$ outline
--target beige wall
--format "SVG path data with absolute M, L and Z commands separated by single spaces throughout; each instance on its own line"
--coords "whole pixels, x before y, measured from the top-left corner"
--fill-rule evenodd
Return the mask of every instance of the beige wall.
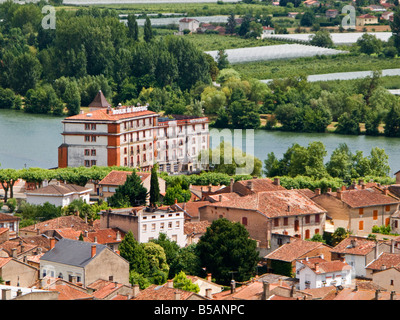
M 115 214 L 113 213 L 109 215 L 106 211 L 105 213 L 100 216 L 100 227 L 101 229 L 110 228 L 118 228 L 124 232 L 127 233 L 131 230 L 134 236 L 137 240 L 139 235 L 138 232 L 138 216 L 128 215 L 121 215 Z
M 4 280 L 4 284 L 8 284 L 8 281 L 10 281 L 9 285 L 13 286 L 17 286 L 19 281 L 19 286 L 24 287 L 28 287 L 32 285 L 38 278 L 38 269 L 23 263 L 15 260 L 11 260 L 0 269 L 0 277 Z
M 117 254 L 113 252 L 107 248 L 98 254 L 98 256 L 93 259 L 92 262 L 87 265 L 85 269 L 85 286 L 89 285 L 99 279 L 109 280 L 109 276 L 114 276 L 112 280 L 125 285 L 130 285 L 129 280 L 129 263 L 124 259 Z
M 394 291 L 399 292 L 400 290 L 400 271 L 394 268 L 390 268 L 382 271 L 376 272 L 372 275 L 373 284 L 374 283 L 385 289 L 389 291 Z

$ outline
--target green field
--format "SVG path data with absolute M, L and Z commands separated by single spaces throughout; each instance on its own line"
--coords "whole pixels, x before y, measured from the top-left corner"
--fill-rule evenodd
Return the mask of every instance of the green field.
M 239 72 L 245 79 L 253 78 L 262 80 L 280 78 L 299 75 L 299 74 L 306 75 L 323 74 L 341 72 L 364 71 L 400 68 L 400 58 L 385 58 L 363 55 L 346 55 L 342 54 L 335 56 L 330 56 L 302 58 L 287 60 L 280 60 L 246 63 L 236 64 L 232 67 Z

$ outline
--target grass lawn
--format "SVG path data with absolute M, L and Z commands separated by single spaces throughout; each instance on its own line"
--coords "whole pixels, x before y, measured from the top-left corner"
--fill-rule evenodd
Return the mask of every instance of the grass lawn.
M 280 60 L 234 64 L 233 68 L 239 72 L 244 79 L 254 78 L 259 80 L 282 78 L 301 74 L 306 75 L 323 74 L 341 72 L 364 71 L 400 68 L 400 59 L 396 58 L 380 58 L 371 56 L 363 55 L 358 56 L 341 54 L 336 56 L 313 57 L 307 58 L 300 58 L 288 60 Z

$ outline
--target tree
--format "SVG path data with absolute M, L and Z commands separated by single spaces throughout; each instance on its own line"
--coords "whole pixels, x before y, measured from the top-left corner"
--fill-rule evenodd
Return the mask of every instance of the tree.
M 119 186 L 116 190 L 115 194 L 108 198 L 108 202 L 111 207 L 134 207 L 146 204 L 147 190 L 143 185 L 139 175 L 137 175 L 135 169 L 132 174 L 128 175 L 126 180 L 124 184 Z
M 76 81 L 69 81 L 66 86 L 63 98 L 65 103 L 68 110 L 68 115 L 70 116 L 74 115 L 79 114 L 80 111 L 81 101 L 80 91 L 78 85 Z
M 178 273 L 180 274 L 176 274 L 173 280 L 173 287 L 176 288 L 197 293 L 201 290 L 200 289 L 198 285 L 193 283 L 192 280 L 189 279 L 183 271 L 182 271 Z
M 150 206 L 155 206 L 158 204 L 159 200 L 160 191 L 158 177 L 157 171 L 158 169 L 158 165 L 156 164 L 152 167 L 151 171 L 150 190 L 149 195 L 150 193 L 150 197 L 149 200 Z
M 333 41 L 329 32 L 330 31 L 324 30 L 320 30 L 322 31 L 317 31 L 314 36 L 311 36 L 310 44 L 313 45 L 321 47 L 332 47 L 333 45 Z
M 135 41 L 138 41 L 139 39 L 139 31 L 138 24 L 136 20 L 136 18 L 134 14 L 129 14 L 127 18 L 128 32 L 128 37 L 129 37 Z
M 237 25 L 234 13 L 231 13 L 228 18 L 227 20 L 226 31 L 227 34 L 233 35 L 235 32 L 236 25 Z
M 174 241 L 170 240 L 165 233 L 160 233 L 158 239 L 154 239 L 150 241 L 153 242 L 161 246 L 164 250 L 166 257 L 166 261 L 170 268 L 168 278 L 170 278 L 174 277 L 176 273 L 180 271 L 176 270 L 174 267 L 177 263 L 178 258 L 179 260 L 179 254 L 180 248 L 178 244 Z
M 256 248 L 256 242 L 249 238 L 249 234 L 245 227 L 240 222 L 232 222 L 222 217 L 221 219 L 215 220 L 200 239 L 196 247 L 196 250 L 203 267 L 205 267 L 208 273 L 212 273 L 217 283 L 224 284 L 229 284 L 232 276 L 231 271 L 235 271 L 235 279 L 238 281 L 244 281 L 248 280 L 254 272 L 259 258 Z
M 326 165 L 327 171 L 332 177 L 338 177 L 347 180 L 351 178 L 352 155 L 347 144 L 343 143 L 332 152 L 330 159 Z
M 228 56 L 225 51 L 226 50 L 220 49 L 217 54 L 217 66 L 219 70 L 226 69 L 224 68 L 229 68 L 230 66 L 228 58 Z
M 154 37 L 152 28 L 150 19 L 146 15 L 146 19 L 144 25 L 144 38 L 145 42 L 150 42 L 153 38 Z
M 384 132 L 385 136 L 390 137 L 400 137 L 400 105 L 396 104 L 397 105 L 392 105 L 384 120 L 385 125 L 384 130 Z
M 309 11 L 306 11 L 302 16 L 301 20 L 300 21 L 300 25 L 306 27 L 310 27 L 314 24 L 315 20 L 315 17 L 313 13 Z
M 41 65 L 39 61 L 35 56 L 30 53 L 24 53 L 14 59 L 11 66 L 10 79 L 11 86 L 14 91 L 19 93 L 23 95 L 30 89 L 35 88 L 40 79 L 42 69 Z
M 239 27 L 238 34 L 243 37 L 244 36 L 250 31 L 250 29 L 251 15 L 247 14 L 243 17 L 243 18 L 242 22 Z
M 382 41 L 379 39 L 374 35 L 366 33 L 364 33 L 357 41 L 356 43 L 359 48 L 359 52 L 367 54 L 380 53 L 382 49 L 383 45 L 382 46 Z
M 130 271 L 134 271 L 140 274 L 148 275 L 150 268 L 149 262 L 146 257 L 146 253 L 144 249 L 134 237 L 132 231 L 128 231 L 125 235 L 119 246 L 120 255 L 129 262 L 129 267 Z
M 191 194 L 190 190 L 184 190 L 181 185 L 175 185 L 175 186 L 167 188 L 166 193 L 164 197 L 163 204 L 167 205 L 171 205 L 175 203 L 176 200 L 179 203 L 186 202 L 190 200 Z
M 333 247 L 340 243 L 343 240 L 349 236 L 349 232 L 345 229 L 341 227 L 338 227 L 334 232 L 332 235 L 332 237 L 331 242 L 332 240 L 331 246 Z
M 396 6 L 396 10 L 394 10 L 393 20 L 390 23 L 394 45 L 396 48 L 398 53 L 400 53 L 400 11 L 398 7 L 399 6 Z
M 151 282 L 157 284 L 161 284 L 165 283 L 168 277 L 169 269 L 169 265 L 167 264 L 167 260 L 166 255 L 163 248 L 158 243 L 151 242 L 141 244 L 146 254 L 146 258 L 150 266 L 150 270 L 148 276 Z
M 228 109 L 230 114 L 233 128 L 238 129 L 258 129 L 261 123 L 260 116 L 258 110 L 258 106 L 255 102 L 245 99 L 241 99 L 237 101 L 234 101 Z

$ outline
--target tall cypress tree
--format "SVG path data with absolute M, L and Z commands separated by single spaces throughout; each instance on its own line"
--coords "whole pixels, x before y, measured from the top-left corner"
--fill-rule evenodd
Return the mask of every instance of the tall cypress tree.
M 145 21 L 144 28 L 144 39 L 146 42 L 150 42 L 153 38 L 154 37 L 152 28 L 150 19 L 147 16 Z
M 135 41 L 138 41 L 139 39 L 139 33 L 138 24 L 135 15 L 131 14 L 129 14 L 127 18 L 128 23 L 128 27 L 129 31 L 128 32 L 128 36 Z
M 151 172 L 150 191 L 150 197 L 149 202 L 150 200 L 150 206 L 154 206 L 158 203 L 159 199 L 160 190 L 159 186 L 157 170 L 158 170 L 158 166 L 159 165 L 155 164 L 152 169 Z
M 235 33 L 236 24 L 237 24 L 236 22 L 234 13 L 231 13 L 229 17 L 228 17 L 226 29 L 226 33 L 231 34 L 231 35 Z

